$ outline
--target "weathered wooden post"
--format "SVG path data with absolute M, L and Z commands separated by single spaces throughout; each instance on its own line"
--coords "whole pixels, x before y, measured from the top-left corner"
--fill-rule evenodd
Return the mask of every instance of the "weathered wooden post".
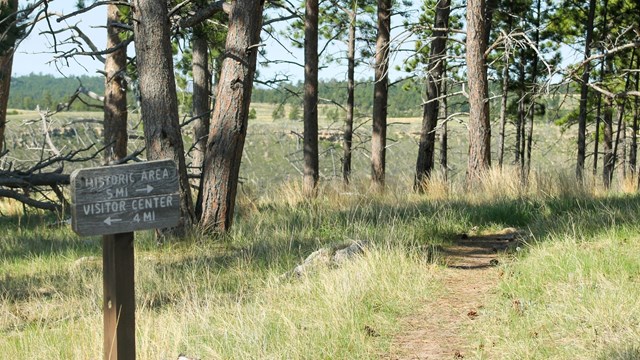
M 103 235 L 103 271 L 104 355 L 104 360 L 124 360 L 135 359 L 135 311 L 133 231 L 176 226 L 180 217 L 179 204 L 180 206 L 177 166 L 173 160 L 161 160 L 127 165 L 106 166 L 76 170 L 71 174 L 72 204 L 72 227 L 75 232 L 82 236 Z

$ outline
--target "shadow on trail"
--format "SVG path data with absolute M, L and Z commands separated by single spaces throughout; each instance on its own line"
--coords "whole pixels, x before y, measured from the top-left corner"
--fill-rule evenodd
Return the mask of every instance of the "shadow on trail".
M 499 263 L 497 258 L 499 253 L 514 251 L 523 241 L 523 233 L 513 228 L 509 228 L 497 234 L 470 236 L 464 234 L 452 241 L 452 243 L 442 248 L 440 252 L 447 267 L 456 269 L 469 270 L 482 269 L 497 266 Z

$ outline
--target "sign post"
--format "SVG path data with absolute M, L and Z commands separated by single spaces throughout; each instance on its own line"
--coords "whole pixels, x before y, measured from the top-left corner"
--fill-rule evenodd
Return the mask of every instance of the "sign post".
M 77 170 L 71 174 L 72 204 L 72 227 L 75 232 L 82 236 L 103 235 L 103 273 L 104 353 L 104 360 L 124 360 L 135 359 L 135 312 L 133 231 L 176 226 L 179 220 L 179 192 L 177 168 L 174 160 L 161 160 L 127 165 L 120 165 L 90 168 Z

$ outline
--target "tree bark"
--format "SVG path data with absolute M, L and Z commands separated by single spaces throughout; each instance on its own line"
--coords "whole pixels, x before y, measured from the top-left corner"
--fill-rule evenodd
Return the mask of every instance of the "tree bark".
M 133 0 L 135 46 L 141 102 L 141 113 L 144 130 L 147 155 L 148 160 L 172 159 L 177 163 L 181 196 L 180 201 L 181 220 L 177 226 L 167 233 L 181 237 L 193 222 L 194 216 L 190 187 L 187 175 L 184 151 L 184 147 L 179 124 L 177 99 L 170 38 L 171 34 L 166 0 Z
M 304 129 L 303 144 L 304 149 L 303 190 L 306 197 L 314 197 L 317 193 L 317 188 L 319 176 L 318 130 L 318 111 L 317 107 L 318 101 L 318 0 L 307 0 L 305 8 L 305 47 L 304 51 L 305 57 L 304 102 Z
M 121 28 L 113 25 L 121 23 L 119 7 L 110 3 L 107 8 L 107 49 L 120 48 L 106 55 L 105 62 L 105 75 L 104 120 L 105 164 L 114 163 L 127 156 L 127 146 L 128 138 L 127 125 L 128 117 L 126 91 L 127 85 L 125 78 L 127 62 L 127 47 L 122 45 L 122 41 L 120 37 Z
M 588 61 L 584 67 L 581 82 L 581 87 L 578 124 L 578 138 L 577 147 L 578 145 L 576 168 L 576 177 L 579 183 L 583 184 L 584 178 L 584 168 L 586 152 L 586 131 L 587 113 L 588 87 L 590 72 L 590 65 Z M 589 0 L 589 10 L 585 32 L 585 53 L 584 58 L 589 59 L 591 52 L 591 46 L 596 5 L 596 0 Z
M 209 72 L 208 53 L 208 45 L 206 37 L 201 26 L 197 26 L 193 31 L 192 48 L 192 65 L 193 89 L 192 116 L 199 117 L 194 121 L 193 130 L 194 137 L 193 160 L 192 167 L 196 169 L 203 175 L 203 165 L 208 133 L 209 133 L 211 104 L 210 100 L 211 86 L 211 73 Z M 199 183 L 199 187 L 195 209 L 196 219 L 200 219 L 202 212 L 202 190 L 203 184 L 201 175 Z
M 230 13 L 228 32 L 220 76 L 217 87 L 217 94 L 206 148 L 204 168 L 203 215 L 200 223 L 205 229 L 218 232 L 228 231 L 232 225 L 241 161 L 248 123 L 248 118 L 259 43 L 262 20 L 263 4 L 261 0 L 235 1 Z
M 349 185 L 351 171 L 352 153 L 353 126 L 354 120 L 355 96 L 355 56 L 356 38 L 357 0 L 354 0 L 352 10 L 349 27 L 349 33 L 347 55 L 348 66 L 347 71 L 348 84 L 347 85 L 347 99 L 346 116 L 343 139 L 343 150 L 342 167 L 343 181 L 345 185 Z
M 483 19 L 485 0 L 469 0 L 467 4 L 467 51 L 466 56 L 469 93 L 469 153 L 467 173 L 467 183 L 471 185 L 479 180 L 481 176 L 491 165 L 490 139 L 491 135 L 489 112 L 489 104 L 486 98 L 488 91 L 487 70 L 485 65 L 486 37 L 485 31 L 486 27 Z
M 391 12 L 391 0 L 378 0 L 377 5 L 377 39 L 376 43 L 373 112 L 373 125 L 371 151 L 372 184 L 374 188 L 380 190 L 384 189 L 385 181 L 385 169 L 387 118 L 388 86 L 388 77 L 390 42 Z
M 2 42 L 0 49 L 4 49 L 0 54 L 0 154 L 4 151 L 6 146 L 5 141 L 5 134 L 7 110 L 10 88 L 15 40 L 12 36 L 12 31 L 7 31 L 8 36 L 1 36 L 5 34 L 0 34 L 0 42 Z M 18 0 L 0 0 L 0 6 L 4 15 L 14 14 L 18 8 Z M 6 19 L 5 24 L 15 28 L 15 16 L 11 16 Z M 7 26 L 3 24 L 2 27 Z
M 426 89 L 426 103 L 423 107 L 423 118 L 416 167 L 416 175 L 414 181 L 414 190 L 422 192 L 425 191 L 425 181 L 429 178 L 434 167 L 436 129 L 438 117 L 439 103 L 438 99 L 442 93 L 441 88 L 442 79 L 445 68 L 444 66 L 446 53 L 447 31 L 449 21 L 450 7 L 450 0 L 439 0 L 436 6 L 436 10 L 434 24 L 434 28 L 438 29 L 433 32 L 434 39 L 431 43 L 429 61 L 427 68 Z

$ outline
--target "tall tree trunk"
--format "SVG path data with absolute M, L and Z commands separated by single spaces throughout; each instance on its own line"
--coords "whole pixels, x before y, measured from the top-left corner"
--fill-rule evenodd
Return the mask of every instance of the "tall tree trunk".
M 487 72 L 484 54 L 487 49 L 484 18 L 485 0 L 468 0 L 467 7 L 467 52 L 466 56 L 469 91 L 469 153 L 467 173 L 467 183 L 471 185 L 479 180 L 480 176 L 491 166 L 491 159 L 490 144 L 491 132 L 489 114 L 489 104 L 486 98 L 488 91 Z
M 445 180 L 449 179 L 448 178 L 448 121 L 445 120 L 448 118 L 448 98 L 444 96 L 442 104 L 439 108 L 440 108 L 441 118 L 445 119 L 441 127 L 440 136 L 440 167 L 443 174 Z M 446 60 L 445 63 L 445 71 L 443 74 L 441 87 L 443 95 L 448 93 L 447 87 L 446 76 Z
M 520 51 L 521 56 L 521 60 L 518 69 L 518 95 L 517 108 L 516 127 L 515 152 L 515 157 L 514 162 L 516 165 L 521 166 L 521 152 L 522 146 L 520 145 L 524 142 L 522 132 L 523 134 L 525 113 L 524 110 L 524 98 L 525 94 L 524 89 L 525 74 L 524 67 L 524 61 L 522 61 L 522 51 Z
M 593 173 L 594 179 L 596 178 L 598 165 L 599 152 L 600 130 L 600 125 L 602 118 L 602 99 L 603 95 L 599 92 L 597 94 L 596 117 L 595 135 L 594 148 L 593 157 L 594 155 L 593 166 Z M 603 12 L 603 34 L 607 34 L 607 6 L 608 0 L 605 0 L 605 5 L 602 10 Z M 600 83 L 603 83 L 605 74 L 607 70 L 606 66 L 607 62 L 605 58 L 601 63 L 600 79 Z
M 354 120 L 355 96 L 355 61 L 357 6 L 358 2 L 354 0 L 350 16 L 349 33 L 347 55 L 348 64 L 347 73 L 348 82 L 347 87 L 347 101 L 346 116 L 343 139 L 343 150 L 342 167 L 343 181 L 345 185 L 349 184 L 351 171 L 352 153 L 353 126 Z
M 607 98 L 605 104 L 603 120 L 604 127 L 603 152 L 604 152 L 603 159 L 603 183 L 606 189 L 610 188 L 613 172 L 614 159 L 613 148 L 613 99 Z
M 524 172 L 525 163 L 526 133 L 526 117 L 527 113 L 526 108 L 526 92 L 523 87 L 521 90 L 521 96 L 518 109 L 518 115 L 520 127 L 519 128 L 519 134 L 520 140 L 519 144 L 518 153 L 519 162 L 518 164 L 521 177 Z M 524 75 L 524 66 L 522 72 Z M 522 86 L 525 86 L 523 81 Z
M 598 93 L 597 96 L 596 115 L 594 147 L 593 156 L 594 157 L 593 164 L 593 173 L 594 179 L 597 174 L 599 153 L 600 131 L 602 103 L 602 94 Z M 603 72 L 601 72 L 600 81 L 602 81 L 602 76 Z
M 619 132 L 621 132 L 622 158 L 621 163 L 622 165 L 623 179 L 627 179 L 628 178 L 627 167 L 627 160 L 628 162 L 627 153 L 628 142 L 627 139 L 627 126 L 626 124 L 623 120 L 621 124 L 621 129 L 619 129 Z
M 372 185 L 379 190 L 384 189 L 385 177 L 385 167 L 387 118 L 388 84 L 388 76 L 390 45 L 391 5 L 391 0 L 378 0 L 377 7 L 377 35 L 375 61 L 375 77 L 373 111 L 373 123 L 371 157 L 372 179 Z
M 640 98 L 636 96 L 634 99 L 634 108 L 635 112 L 634 114 L 631 132 L 631 145 L 629 157 L 631 175 L 635 177 L 637 170 L 637 156 L 638 140 L 637 142 L 638 123 L 640 118 L 640 114 L 639 103 Z M 636 92 L 640 91 L 640 72 L 635 72 L 635 90 Z M 636 69 L 640 69 L 640 58 L 636 53 Z
M 177 236 L 182 236 L 193 222 L 194 216 L 190 185 L 188 179 L 185 160 L 184 147 L 179 124 L 177 99 L 174 72 L 172 59 L 171 34 L 166 0 L 134 0 L 132 8 L 135 20 L 134 25 L 135 46 L 141 101 L 141 113 L 144 129 L 147 156 L 148 160 L 167 159 L 173 159 L 178 166 L 181 217 L 178 225 L 169 232 Z
M 533 58 L 531 62 L 532 66 L 531 81 L 531 101 L 529 113 L 529 119 L 526 149 L 526 171 L 523 177 L 523 181 L 527 183 L 531 168 L 532 141 L 535 115 L 535 109 L 537 94 L 538 61 L 539 63 L 538 55 L 536 52 L 532 52 Z M 535 23 L 534 42 L 536 48 L 539 48 L 540 37 L 541 7 L 541 0 L 537 0 L 537 10 Z
M 4 151 L 6 146 L 5 141 L 5 136 L 7 109 L 10 90 L 11 77 L 12 69 L 14 48 L 16 40 L 12 31 L 6 31 L 5 35 L 0 33 L 0 154 Z M 0 9 L 2 9 L 3 20 L 6 19 L 4 24 L 0 27 L 4 28 L 7 24 L 11 27 L 15 28 L 15 15 L 7 16 L 11 14 L 15 14 L 18 8 L 18 0 L 0 0 Z
M 607 188 L 609 187 L 613 179 L 613 175 L 618 157 L 618 150 L 620 143 L 621 132 L 625 131 L 624 130 L 624 114 L 626 102 L 626 99 L 620 100 L 617 105 L 617 117 L 618 115 L 617 124 L 617 129 L 616 136 L 613 147 L 612 154 L 611 163 L 612 163 L 608 173 L 609 178 L 608 181 Z M 622 163 L 624 169 L 624 160 Z
M 499 143 L 498 148 L 498 165 L 501 170 L 503 167 L 504 156 L 505 138 L 506 118 L 508 102 L 509 74 L 509 42 L 504 46 L 506 46 L 504 56 L 505 60 L 502 75 L 503 79 L 502 84 L 501 106 L 500 115 Z
M 209 70 L 208 42 L 201 26 L 198 26 L 194 29 L 192 43 L 192 74 L 193 78 L 192 111 L 192 116 L 199 118 L 194 121 L 193 129 L 194 137 L 193 160 L 192 167 L 196 169 L 203 175 L 203 163 L 210 123 L 210 114 L 211 104 L 210 100 L 211 86 L 211 74 Z M 202 212 L 202 191 L 203 183 L 201 174 L 195 210 L 196 218 L 200 220 Z
M 425 191 L 425 181 L 429 178 L 434 166 L 436 130 L 439 106 L 439 98 L 441 95 L 441 81 L 445 69 L 444 65 L 446 52 L 447 33 L 446 29 L 448 28 L 450 8 L 450 0 L 439 0 L 436 6 L 436 11 L 434 25 L 435 29 L 433 33 L 434 38 L 431 43 L 429 61 L 427 68 L 426 89 L 426 102 L 423 107 L 423 119 L 416 166 L 416 174 L 414 182 L 414 190 L 422 192 Z
M 217 93 L 205 156 L 202 226 L 206 229 L 220 232 L 227 231 L 232 225 L 239 173 L 248 122 L 248 118 L 262 22 L 263 4 L 262 0 L 247 0 L 234 2 L 229 15 L 229 26 L 221 72 L 217 88 Z
M 578 138 L 577 147 L 578 145 L 576 168 L 576 177 L 578 182 L 582 183 L 584 179 L 584 168 L 586 153 L 586 131 L 587 113 L 588 87 L 590 72 L 590 64 L 588 61 L 584 67 L 581 82 L 581 87 L 578 124 Z M 593 34 L 593 28 L 596 6 L 596 0 L 589 0 L 589 10 L 585 32 L 585 51 L 584 58 L 587 59 L 591 56 L 591 45 Z
M 318 21 L 318 0 L 307 0 L 305 7 L 305 47 L 304 51 L 305 57 L 304 100 L 304 164 L 303 191 L 306 197 L 312 197 L 316 195 L 319 176 L 318 130 Z
M 620 143 L 621 132 L 623 132 L 625 128 L 624 121 L 624 117 L 627 100 L 626 98 L 618 100 L 617 107 L 617 131 L 612 153 L 613 155 L 611 168 L 609 174 L 609 185 L 613 178 L 613 174 L 617 160 L 618 150 Z M 629 91 L 631 80 L 631 73 L 629 72 L 626 77 L 624 89 L 625 92 Z M 631 55 L 631 59 L 629 65 L 629 67 L 633 66 L 635 51 Z M 622 165 L 624 170 L 625 163 L 623 159 Z
M 485 36 L 485 42 L 488 46 L 490 40 L 493 23 L 493 17 L 494 13 L 497 8 L 498 4 L 498 0 L 486 0 L 484 11 L 485 16 L 484 17 L 484 24 L 485 28 L 484 32 Z
M 105 62 L 105 75 L 104 124 L 105 160 L 106 164 L 115 162 L 127 156 L 127 148 L 128 136 L 127 127 L 128 117 L 126 91 L 127 87 L 125 76 L 127 63 L 127 50 L 125 46 L 106 55 Z M 120 27 L 113 25 L 121 23 L 121 14 L 117 5 L 110 4 L 107 8 L 107 49 L 112 49 L 121 46 L 120 34 L 122 31 Z

